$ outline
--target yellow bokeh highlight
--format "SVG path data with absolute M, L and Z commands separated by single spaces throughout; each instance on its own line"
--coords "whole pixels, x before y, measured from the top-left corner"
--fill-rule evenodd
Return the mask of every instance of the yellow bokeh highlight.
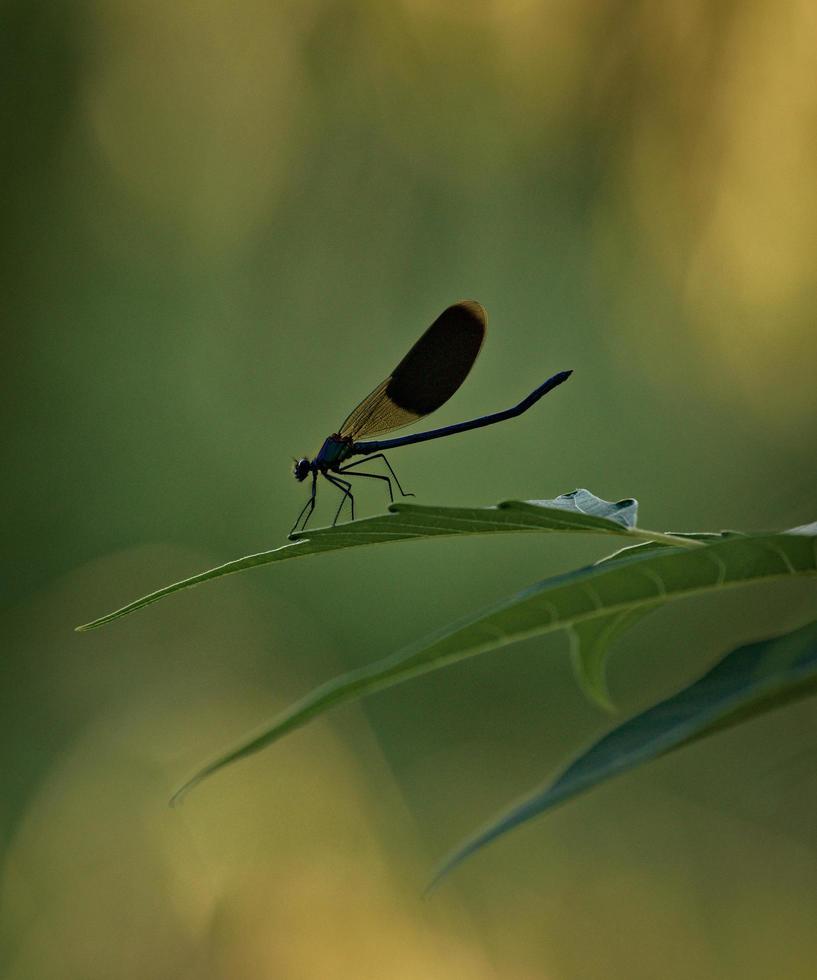
M 308 10 L 287 10 L 283 5 L 246 2 L 231 5 L 201 2 L 173 6 L 150 0 L 146 2 L 95 6 L 91 29 L 96 55 L 85 80 L 84 119 L 103 158 L 128 195 L 134 195 L 156 220 L 169 222 L 204 249 L 222 249 L 237 244 L 268 217 L 302 151 L 309 120 L 303 117 L 303 81 L 296 54 L 299 21 L 308 18 Z

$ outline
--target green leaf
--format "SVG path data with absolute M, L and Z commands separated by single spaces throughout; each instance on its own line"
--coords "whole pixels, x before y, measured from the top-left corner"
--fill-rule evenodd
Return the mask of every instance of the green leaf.
M 604 710 L 611 713 L 615 711 L 607 685 L 606 668 L 611 646 L 628 630 L 662 603 L 658 601 L 655 606 L 644 606 L 577 623 L 567 628 L 571 646 L 571 658 L 576 679 L 586 696 Z M 645 541 L 621 549 L 597 561 L 596 566 L 632 557 L 644 557 L 667 546 L 662 542 L 654 541 Z M 672 535 L 710 544 L 736 533 L 728 531 L 719 533 L 703 532 L 676 532 Z
M 610 648 L 620 636 L 661 604 L 657 602 L 652 605 L 647 604 L 576 622 L 567 628 L 571 644 L 571 657 L 577 681 L 587 696 L 604 710 L 612 712 L 616 709 L 610 697 L 606 677 L 606 667 Z
M 734 536 L 737 532 L 725 531 L 720 533 L 714 532 L 673 532 L 669 535 L 662 535 L 661 539 L 656 539 L 642 541 L 637 544 L 624 547 L 598 560 L 597 565 L 635 556 L 637 554 L 641 557 L 648 552 L 655 552 L 669 543 L 666 538 L 671 537 L 671 544 L 675 546 L 692 543 L 713 543 L 726 537 Z
M 231 574 L 280 561 L 366 545 L 439 536 L 510 532 L 578 532 L 622 535 L 677 544 L 676 539 L 657 532 L 643 531 L 635 528 L 637 501 L 630 499 L 613 502 L 604 501 L 586 490 L 580 489 L 551 500 L 502 502 L 496 506 L 476 508 L 435 507 L 401 503 L 391 505 L 389 513 L 332 527 L 322 528 L 296 535 L 292 542 L 275 549 L 237 559 L 159 589 L 76 629 L 81 632 L 93 629 L 140 609 L 176 592 Z
M 806 534 L 778 534 L 727 537 L 705 545 L 696 543 L 695 549 L 667 548 L 626 557 L 549 578 L 431 635 L 384 659 L 324 683 L 275 720 L 200 771 L 180 790 L 180 794 L 222 767 L 259 750 L 333 706 L 455 662 L 530 637 L 569 627 L 598 643 L 599 632 L 617 616 L 624 617 L 609 631 L 619 636 L 623 628 L 662 603 L 695 593 L 713 591 L 750 582 L 817 572 L 817 539 Z M 588 658 L 591 685 L 597 685 L 598 671 L 591 653 Z
M 791 633 L 740 647 L 732 651 L 696 682 L 618 726 L 582 753 L 550 784 L 504 814 L 447 858 L 435 875 L 431 887 L 456 866 L 484 846 L 527 821 L 604 781 L 700 739 L 792 702 L 817 693 L 817 620 Z

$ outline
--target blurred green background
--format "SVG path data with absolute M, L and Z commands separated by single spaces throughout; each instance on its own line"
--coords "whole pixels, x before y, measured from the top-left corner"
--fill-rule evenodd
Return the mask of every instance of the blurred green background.
M 463 868 L 427 903 L 418 897 L 436 860 L 463 836 L 539 782 L 610 723 L 575 690 L 563 635 L 534 640 L 409 683 L 337 713 L 207 783 L 175 811 L 166 798 L 197 765 L 314 685 L 536 580 L 600 557 L 605 543 L 533 536 L 435 542 L 341 554 L 243 575 L 191 592 L 91 635 L 73 635 L 72 627 L 178 577 L 282 542 L 307 493 L 291 479 L 291 456 L 313 452 L 448 303 L 474 297 L 489 310 L 488 342 L 466 386 L 433 420 L 438 425 L 509 406 L 558 369 L 575 369 L 570 383 L 514 423 L 393 454 L 399 476 L 421 503 L 470 504 L 549 496 L 584 485 L 605 498 L 639 497 L 642 524 L 655 529 L 784 528 L 816 519 L 817 87 L 814 83 L 815 7 L 807 2 L 420 1 L 190 2 L 5 2 L 0 8 L 2 386 L 4 494 L 0 975 L 11 980 L 338 978 L 798 978 L 814 975 L 817 904 L 817 724 L 813 701 L 749 724 L 614 782 L 506 839 Z M 612 660 L 612 691 L 626 713 L 678 688 L 734 644 L 798 625 L 814 610 L 814 585 L 789 583 L 676 604 L 636 630 Z M 361 514 L 383 510 L 383 487 L 360 488 Z M 336 497 L 325 487 L 316 524 L 330 520 Z

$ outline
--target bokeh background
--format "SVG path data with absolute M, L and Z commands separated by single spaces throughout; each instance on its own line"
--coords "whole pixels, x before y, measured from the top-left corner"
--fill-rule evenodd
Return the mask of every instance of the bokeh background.
M 419 896 L 436 861 L 463 836 L 546 777 L 610 723 L 575 690 L 562 635 L 526 642 L 350 705 L 200 787 L 180 810 L 167 809 L 167 796 L 196 766 L 316 684 L 537 580 L 602 556 L 604 541 L 535 536 L 443 541 L 349 552 L 246 574 L 193 591 L 93 634 L 74 635 L 72 627 L 180 576 L 282 543 L 307 491 L 291 479 L 291 456 L 314 451 L 447 304 L 475 297 L 489 310 L 489 339 L 467 385 L 433 420 L 439 425 L 508 406 L 558 369 L 575 369 L 571 382 L 515 423 L 393 454 L 402 481 L 424 503 L 469 504 L 547 497 L 584 485 L 607 499 L 638 496 L 643 526 L 660 529 L 785 528 L 816 519 L 817 8 L 806 0 L 619 2 L 615 0 L 295 0 L 3 2 L 0 38 L 3 515 L 0 974 L 9 980 L 384 978 L 543 980 L 808 977 L 817 958 L 817 723 L 813 701 L 757 721 L 613 782 L 505 839 L 459 870 L 429 902 Z M 611 682 L 622 712 L 634 711 L 692 679 L 735 643 L 794 627 L 814 613 L 814 585 L 786 583 L 676 604 L 638 627 L 614 656 Z M 384 509 L 380 485 L 359 490 L 362 513 Z M 318 523 L 330 519 L 334 496 L 324 491 Z

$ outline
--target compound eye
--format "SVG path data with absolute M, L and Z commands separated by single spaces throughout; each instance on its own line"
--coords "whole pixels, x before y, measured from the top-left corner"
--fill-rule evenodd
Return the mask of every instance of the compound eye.
M 295 478 L 299 481 L 305 480 L 310 471 L 310 460 L 303 458 L 296 462 L 294 469 Z

